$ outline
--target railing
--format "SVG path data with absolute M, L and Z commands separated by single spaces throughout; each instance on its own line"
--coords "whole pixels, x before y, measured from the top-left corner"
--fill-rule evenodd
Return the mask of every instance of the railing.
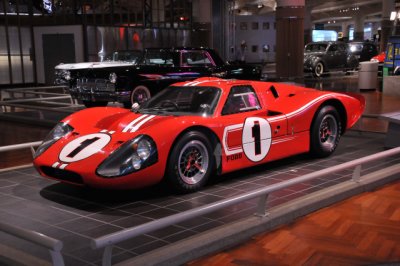
M 373 161 L 395 155 L 400 153 L 400 147 L 389 150 L 385 151 L 348 162 L 332 167 L 308 174 L 285 181 L 275 184 L 250 192 L 228 199 L 223 200 L 187 211 L 169 216 L 161 219 L 150 222 L 100 237 L 92 240 L 91 244 L 92 248 L 97 249 L 105 247 L 102 260 L 102 266 L 111 266 L 112 250 L 113 245 L 128 239 L 150 232 L 190 219 L 233 205 L 259 197 L 256 216 L 267 216 L 266 203 L 269 194 L 275 191 L 329 174 L 350 168 L 355 167 L 352 177 L 353 182 L 359 182 L 361 177 L 361 165 Z
M 15 236 L 41 246 L 48 249 L 50 253 L 53 265 L 58 266 L 64 266 L 64 261 L 61 252 L 63 245 L 62 241 L 55 239 L 35 231 L 29 230 L 15 226 L 0 222 L 0 230 L 11 235 Z M 40 145 L 43 141 L 32 142 L 5 146 L 0 147 L 0 152 L 16 150 L 27 148 L 32 148 Z
M 64 266 L 64 261 L 61 252 L 63 245 L 62 241 L 58 240 L 42 234 L 38 232 L 21 228 L 16 226 L 11 225 L 0 222 L 0 230 L 11 235 L 15 236 L 41 246 L 48 249 L 50 253 L 53 265 L 56 266 Z
M 29 148 L 33 149 L 33 147 L 35 147 L 39 146 L 42 142 L 43 141 L 37 141 L 35 142 L 31 142 L 27 143 L 17 144 L 5 146 L 0 147 L 0 152 L 10 151 L 15 150 L 27 148 Z

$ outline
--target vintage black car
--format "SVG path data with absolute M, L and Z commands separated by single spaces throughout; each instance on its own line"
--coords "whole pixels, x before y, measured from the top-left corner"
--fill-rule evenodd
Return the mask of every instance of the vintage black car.
M 377 47 L 374 43 L 370 42 L 351 42 L 347 45 L 349 45 L 350 52 L 356 56 L 358 58 L 359 62 L 368 61 L 373 57 L 377 55 L 378 55 L 378 49 Z
M 304 72 L 311 72 L 314 76 L 319 77 L 323 75 L 326 72 L 333 70 L 340 70 L 347 71 L 358 68 L 359 63 L 355 55 L 350 52 L 348 47 L 346 43 L 342 42 L 336 42 L 331 41 L 327 42 L 314 42 L 310 43 L 305 46 L 304 55 Z
M 69 77 L 69 89 L 72 97 L 82 101 L 87 107 L 100 106 L 105 106 L 109 102 L 118 102 L 123 103 L 125 107 L 129 107 L 135 102 L 140 103 L 144 102 L 159 91 L 171 84 L 180 81 L 190 80 L 204 76 L 214 76 L 223 78 L 248 79 L 258 80 L 261 76 L 261 70 L 259 67 L 243 65 L 232 65 L 226 64 L 214 50 L 206 48 L 173 48 L 163 49 L 154 48 L 150 49 L 145 49 L 139 60 L 134 64 L 123 64 L 112 67 L 91 67 L 85 68 L 64 70 L 64 76 Z

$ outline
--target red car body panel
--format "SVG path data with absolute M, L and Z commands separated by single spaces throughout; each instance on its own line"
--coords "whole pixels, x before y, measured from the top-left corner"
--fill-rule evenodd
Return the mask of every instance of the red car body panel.
M 34 164 L 39 172 L 44 176 L 50 178 L 42 170 L 42 166 L 62 169 L 77 173 L 83 178 L 83 185 L 100 188 L 121 189 L 140 188 L 160 182 L 164 176 L 170 152 L 175 142 L 183 133 L 195 128 L 207 130 L 207 136 L 214 135 L 220 145 L 217 156 L 220 160 L 219 174 L 225 173 L 275 160 L 297 154 L 308 152 L 310 148 L 310 130 L 313 119 L 323 103 L 329 102 L 336 106 L 341 106 L 345 122 L 342 126 L 342 132 L 351 127 L 360 118 L 365 106 L 365 101 L 362 96 L 320 91 L 281 83 L 274 83 L 255 81 L 231 80 L 223 80 L 215 78 L 202 78 L 189 82 L 178 83 L 173 86 L 210 86 L 220 88 L 222 92 L 213 116 L 208 117 L 196 116 L 166 116 L 135 113 L 127 109 L 108 107 L 86 109 L 73 114 L 63 120 L 75 129 L 56 142 L 34 160 Z M 120 146 L 127 141 L 141 134 L 149 135 L 156 144 L 158 155 L 158 162 L 144 169 L 121 177 L 109 178 L 102 177 L 96 174 L 96 170 L 101 163 Z M 261 109 L 247 112 L 229 115 L 220 115 L 231 87 L 237 85 L 252 85 L 260 101 Z M 263 158 L 247 154 L 245 141 L 246 121 L 255 121 L 270 129 L 270 135 L 263 139 L 264 146 L 268 149 Z M 85 155 L 77 158 L 69 159 L 63 155 L 74 143 L 91 134 L 101 139 L 100 144 L 85 151 Z
M 386 55 L 386 52 L 381 52 L 381 53 L 371 58 L 371 62 L 372 60 L 376 60 L 380 63 L 384 63 Z

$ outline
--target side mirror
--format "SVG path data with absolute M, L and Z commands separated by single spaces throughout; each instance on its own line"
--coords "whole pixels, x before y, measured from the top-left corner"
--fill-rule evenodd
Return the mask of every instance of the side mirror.
M 136 112 L 140 109 L 140 104 L 136 102 L 132 104 L 131 111 Z

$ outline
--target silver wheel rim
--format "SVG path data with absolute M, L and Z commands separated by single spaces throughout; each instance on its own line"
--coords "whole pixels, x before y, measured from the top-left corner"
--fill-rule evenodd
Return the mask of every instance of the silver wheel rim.
M 183 182 L 192 185 L 199 183 L 204 177 L 207 171 L 209 164 L 209 155 L 207 149 L 204 144 L 200 141 L 196 140 L 192 140 L 183 147 L 179 155 L 178 162 L 178 167 L 179 175 Z
M 319 62 L 316 66 L 315 72 L 317 76 L 321 76 L 323 72 L 323 65 L 320 63 Z
M 132 104 L 135 103 L 135 102 L 140 104 L 146 101 L 150 98 L 150 93 L 147 87 L 143 86 L 138 86 L 132 91 L 131 98 L 131 102 Z
M 321 144 L 325 147 L 331 150 L 335 147 L 338 134 L 338 125 L 336 120 L 334 116 L 329 114 L 323 118 L 319 128 L 319 135 Z

